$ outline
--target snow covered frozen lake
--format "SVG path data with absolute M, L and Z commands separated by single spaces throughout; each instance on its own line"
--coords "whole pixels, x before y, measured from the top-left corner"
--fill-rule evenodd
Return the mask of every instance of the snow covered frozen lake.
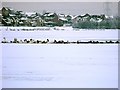
M 118 86 L 118 46 L 116 45 L 51 45 L 53 44 L 45 45 L 26 45 L 22 44 L 23 45 L 14 44 L 6 45 L 8 44 L 4 45 L 3 46 L 3 87 L 6 88 L 10 88 L 14 87 L 18 88 L 25 87 L 40 87 L 44 88 L 47 87 L 74 87 L 87 88 L 85 87 L 92 88 L 101 88 L 99 87 L 106 88 L 117 88 Z
M 116 44 L 96 44 L 98 45 L 90 44 L 2 44 L 2 59 L 3 67 L 2 65 L 3 80 L 2 84 L 3 88 L 118 88 L 118 45 Z M 28 31 L 3 31 L 2 33 L 2 37 L 5 37 L 10 40 L 14 38 L 15 37 L 21 39 L 23 38 L 46 39 L 48 38 L 52 40 L 55 39 L 73 40 L 84 39 L 118 39 L 118 31 L 116 30 L 101 30 L 97 31 L 93 30 L 87 31 L 89 30 L 83 30 L 81 31 Z

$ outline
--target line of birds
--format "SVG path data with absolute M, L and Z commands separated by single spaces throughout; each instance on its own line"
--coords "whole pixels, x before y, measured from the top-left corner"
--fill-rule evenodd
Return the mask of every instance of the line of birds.
M 37 40 L 31 39 L 27 40 L 29 39 L 19 40 L 16 38 L 15 37 L 13 41 L 7 41 L 5 37 L 4 36 L 3 41 L 0 42 L 3 43 L 24 43 L 28 44 L 26 43 L 31 44 L 119 44 L 120 42 L 119 40 L 113 40 L 115 41 L 109 40 L 101 41 L 97 40 L 93 41 L 95 40 L 83 41 L 79 41 L 81 40 L 75 41 L 68 41 L 60 40 L 56 41 L 58 40 L 50 41 L 48 40 L 50 39 L 45 40 L 41 41 L 43 40 Z

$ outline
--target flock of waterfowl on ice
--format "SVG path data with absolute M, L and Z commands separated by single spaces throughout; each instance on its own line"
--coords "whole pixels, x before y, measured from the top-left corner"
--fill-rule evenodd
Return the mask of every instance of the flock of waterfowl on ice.
M 22 39 L 24 40 L 20 39 L 20 40 L 16 38 L 13 38 L 15 39 L 8 41 L 4 36 L 3 38 L 4 39 L 0 42 L 5 44 L 6 43 L 10 43 L 13 44 L 11 43 L 22 44 L 119 44 L 120 42 L 120 40 L 85 40 L 87 41 L 83 40 L 72 41 L 66 40 L 68 41 L 62 40 L 56 40 L 50 41 L 49 39 L 43 40 L 36 39 L 38 40 L 34 39 Z

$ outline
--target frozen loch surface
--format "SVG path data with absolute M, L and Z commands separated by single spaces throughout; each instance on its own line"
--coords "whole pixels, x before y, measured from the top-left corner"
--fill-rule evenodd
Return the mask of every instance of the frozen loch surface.
M 118 45 L 116 44 L 95 44 L 97 45 L 91 44 L 41 44 L 2 44 L 2 50 L 3 58 L 2 56 L 3 64 L 3 88 L 55 88 L 57 87 L 62 88 L 66 87 L 83 88 L 117 88 L 118 86 Z M 14 34 L 12 35 L 13 32 L 8 33 L 4 32 L 3 36 L 9 37 L 9 39 L 13 39 L 13 36 L 14 36 L 21 38 L 26 36 L 24 34 L 31 36 L 32 35 L 36 37 L 37 38 L 38 37 L 35 31 L 36 36 L 32 34 L 27 34 L 27 31 L 23 34 L 16 32 L 17 35 Z M 117 39 L 117 34 L 118 33 L 113 30 L 114 36 L 111 32 L 110 30 L 111 36 L 107 30 L 107 34 L 102 34 L 102 37 Z M 87 35 L 85 36 L 92 36 L 90 33 L 94 31 L 88 31 Z M 76 34 L 81 33 L 77 31 L 77 33 L 75 32 L 72 34 Z M 94 37 L 90 37 L 92 38 L 96 38 L 95 37 L 95 35 L 93 35 Z M 44 35 L 46 34 L 44 33 L 40 35 Z M 62 35 L 62 32 L 59 34 Z M 48 35 L 47 31 L 46 35 Z M 100 34 L 98 37 L 100 38 Z M 76 36 L 75 39 L 77 38 Z

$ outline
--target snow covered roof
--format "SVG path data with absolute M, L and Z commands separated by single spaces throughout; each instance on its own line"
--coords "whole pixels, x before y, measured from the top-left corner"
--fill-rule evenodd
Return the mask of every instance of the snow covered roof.
M 89 20 L 95 22 L 97 21 L 93 18 L 92 18 Z
M 60 20 L 67 21 L 67 19 L 65 18 L 59 18 Z
M 54 15 L 54 13 L 49 13 L 48 16 Z
M 28 16 L 30 16 L 37 13 L 33 12 L 26 12 L 25 14 Z
M 22 17 L 21 20 L 27 20 L 27 18 Z
M 68 15 L 65 15 L 66 18 Z
M 2 7 L 5 8 L 7 10 L 14 11 L 14 9 L 10 7 Z
M 58 14 L 58 16 L 62 17 L 66 17 L 65 16 L 64 14 Z
M 50 16 L 55 14 L 51 12 L 50 12 L 49 13 L 45 13 L 44 16 Z
M 76 15 L 71 18 L 74 19 L 78 17 L 80 15 Z
M 68 15 L 73 18 L 75 16 L 72 15 Z
M 103 20 L 99 18 L 98 20 L 97 20 L 93 18 L 91 18 L 90 21 L 97 22 L 101 22 Z
M 85 16 L 87 14 L 83 14 L 80 16 Z
M 46 23 L 56 23 L 52 21 L 47 21 L 49 22 L 43 22 Z
M 17 15 L 11 14 L 8 15 L 12 17 L 16 16 Z
M 101 22 L 103 20 L 101 19 L 100 19 L 96 22 Z
M 109 18 L 106 14 L 105 17 L 105 18 Z
M 22 11 L 20 11 L 20 14 L 26 14 Z
M 9 9 L 9 10 L 14 11 L 14 9 L 10 8 Z
M 21 24 L 23 24 L 23 22 L 18 22 Z
M 6 7 L 2 7 L 7 10 L 10 8 Z

